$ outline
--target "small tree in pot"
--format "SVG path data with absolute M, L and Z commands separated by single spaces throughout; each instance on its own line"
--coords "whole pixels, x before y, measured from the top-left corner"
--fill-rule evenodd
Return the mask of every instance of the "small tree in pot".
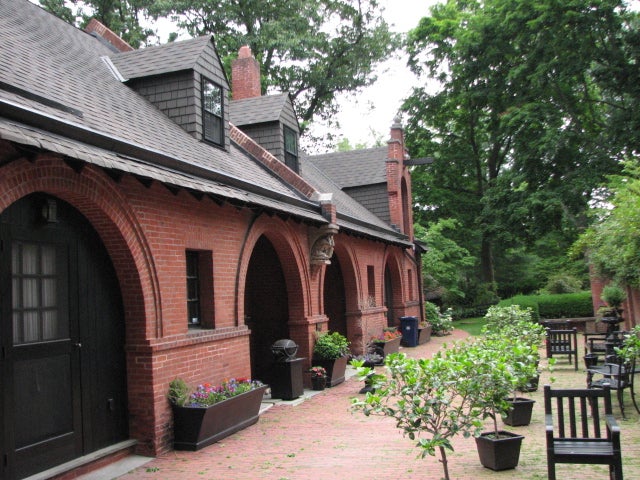
M 362 411 L 366 416 L 373 415 L 387 416 L 395 419 L 397 427 L 412 440 L 418 440 L 416 446 L 420 448 L 422 457 L 438 454 L 443 470 L 445 480 L 450 480 L 448 464 L 447 450 L 454 450 L 450 440 L 460 433 L 465 436 L 478 435 L 482 426 L 481 411 L 476 406 L 476 395 L 477 387 L 474 377 L 475 366 L 470 362 L 463 343 L 440 351 L 429 359 L 419 359 L 407 358 L 405 354 L 399 353 L 390 354 L 385 360 L 388 377 L 369 368 L 363 367 L 356 369 L 360 380 L 368 380 L 372 388 L 363 399 L 354 399 L 352 405 L 355 410 Z

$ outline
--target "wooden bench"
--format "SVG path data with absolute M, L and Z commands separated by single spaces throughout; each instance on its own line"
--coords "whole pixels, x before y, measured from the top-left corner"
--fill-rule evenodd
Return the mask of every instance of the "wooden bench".
M 578 368 L 578 357 L 577 336 L 577 332 L 576 328 L 564 329 L 554 329 L 546 328 L 546 346 L 547 358 L 551 358 L 555 355 L 568 355 L 569 363 L 573 363 L 576 371 Z M 574 361 L 571 360 L 573 356 Z
M 601 390 L 581 389 L 553 389 L 548 385 L 544 385 L 545 418 L 548 474 L 548 480 L 556 480 L 556 464 L 598 464 L 609 465 L 610 479 L 623 480 L 620 438 L 620 429 L 612 413 L 610 391 L 607 386 Z

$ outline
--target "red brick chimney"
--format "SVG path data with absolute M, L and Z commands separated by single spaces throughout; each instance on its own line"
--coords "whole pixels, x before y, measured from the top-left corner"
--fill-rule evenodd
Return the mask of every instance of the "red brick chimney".
M 237 59 L 232 62 L 232 96 L 234 100 L 257 97 L 261 97 L 261 81 L 260 68 L 259 64 L 252 54 L 250 47 L 245 45 L 240 48 Z
M 131 51 L 135 49 L 127 43 L 111 30 L 93 17 L 85 29 L 85 31 L 90 34 L 95 34 L 101 37 L 105 40 L 120 52 Z

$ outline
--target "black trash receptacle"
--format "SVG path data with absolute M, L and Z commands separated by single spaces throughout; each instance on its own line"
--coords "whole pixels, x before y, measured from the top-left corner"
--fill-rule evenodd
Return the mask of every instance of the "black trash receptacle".
M 409 316 L 400 317 L 400 326 L 402 334 L 402 344 L 407 347 L 416 347 L 418 344 L 419 329 L 418 331 L 419 320 L 417 317 Z
M 298 347 L 291 339 L 283 339 L 275 342 L 272 346 L 272 352 L 274 356 L 273 371 L 273 377 L 270 385 L 272 398 L 278 398 L 286 400 L 292 400 L 301 396 L 304 392 L 302 366 L 303 362 L 303 358 L 295 358 Z

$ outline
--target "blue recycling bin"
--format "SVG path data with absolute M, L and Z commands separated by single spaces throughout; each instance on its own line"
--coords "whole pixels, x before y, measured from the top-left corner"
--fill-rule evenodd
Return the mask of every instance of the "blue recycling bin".
M 419 319 L 417 317 L 409 316 L 400 317 L 402 337 L 402 344 L 407 347 L 416 347 L 418 344 L 419 332 L 418 327 L 419 323 Z

